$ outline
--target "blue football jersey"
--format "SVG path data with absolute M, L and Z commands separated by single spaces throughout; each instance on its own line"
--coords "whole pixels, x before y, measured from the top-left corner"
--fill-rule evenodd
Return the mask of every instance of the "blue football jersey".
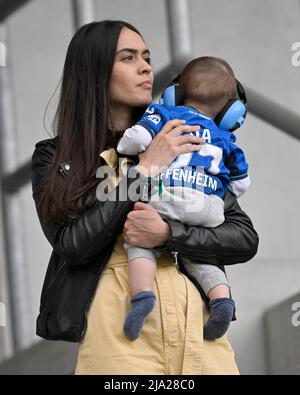
M 163 106 L 152 102 L 149 106 L 138 124 L 147 129 L 153 139 L 161 130 L 167 121 L 174 119 L 180 119 L 185 120 L 187 125 L 200 125 L 200 131 L 190 133 L 205 139 L 205 144 L 201 145 L 199 151 L 195 151 L 190 153 L 179 155 L 173 162 L 168 169 L 160 174 L 160 177 L 166 186 L 180 186 L 189 187 L 200 190 L 207 194 L 215 194 L 223 198 L 226 188 L 231 180 L 238 180 L 247 177 L 248 173 L 248 166 L 243 151 L 235 143 L 236 139 L 235 135 L 231 132 L 220 129 L 210 117 L 200 113 L 197 109 L 187 106 Z M 189 134 L 189 132 L 185 132 L 181 135 Z

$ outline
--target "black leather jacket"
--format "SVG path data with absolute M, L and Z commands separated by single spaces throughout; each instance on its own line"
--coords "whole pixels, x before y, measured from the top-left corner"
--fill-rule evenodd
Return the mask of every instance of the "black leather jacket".
M 67 223 L 56 225 L 40 222 L 43 232 L 53 248 L 43 286 L 40 304 L 40 313 L 37 319 L 37 335 L 49 340 L 59 340 L 79 342 L 84 334 L 86 325 L 86 315 L 96 289 L 101 273 L 110 257 L 117 235 L 121 232 L 128 213 L 132 210 L 134 202 L 128 200 L 116 201 L 96 202 L 93 206 L 80 216 Z M 258 245 L 258 236 L 249 218 L 240 208 L 234 196 L 228 191 L 225 196 L 225 222 L 217 228 L 210 229 L 201 227 L 188 226 L 176 221 L 168 220 L 171 230 L 171 237 L 164 249 L 178 256 L 179 268 L 184 272 L 180 264 L 181 254 L 192 257 L 196 262 L 217 265 L 224 271 L 223 265 L 230 265 L 248 261 L 256 254 Z M 37 208 L 41 190 L 48 177 L 48 167 L 52 162 L 57 147 L 57 137 L 38 142 L 32 157 L 31 176 L 33 196 Z M 134 179 L 126 176 L 121 181 L 117 189 L 129 186 Z

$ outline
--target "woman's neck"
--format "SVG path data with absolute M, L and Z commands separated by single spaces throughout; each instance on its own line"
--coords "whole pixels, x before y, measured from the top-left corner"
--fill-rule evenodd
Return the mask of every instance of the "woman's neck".
M 112 126 L 112 130 L 116 132 L 123 132 L 132 125 L 132 110 L 127 107 L 126 108 L 122 106 L 113 106 L 111 109 Z

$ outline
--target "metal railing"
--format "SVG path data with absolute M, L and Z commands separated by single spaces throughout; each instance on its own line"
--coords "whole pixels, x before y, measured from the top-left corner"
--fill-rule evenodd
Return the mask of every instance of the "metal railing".
M 0 23 L 5 20 L 8 16 L 12 14 L 18 10 L 27 3 L 31 1 L 32 0 L 0 0 Z

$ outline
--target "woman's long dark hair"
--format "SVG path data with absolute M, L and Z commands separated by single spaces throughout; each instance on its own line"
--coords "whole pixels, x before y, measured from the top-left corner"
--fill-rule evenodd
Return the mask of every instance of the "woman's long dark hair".
M 61 91 L 58 105 L 53 124 L 58 143 L 53 162 L 49 167 L 49 179 L 43 190 L 39 204 L 39 209 L 43 222 L 61 223 L 85 211 L 90 204 L 88 197 L 90 189 L 97 183 L 96 172 L 101 163 L 100 153 L 110 147 L 116 147 L 116 137 L 111 130 L 112 121 L 110 115 L 110 107 L 108 91 L 119 35 L 124 26 L 141 35 L 134 27 L 126 22 L 105 20 L 100 22 L 94 22 L 84 25 L 76 32 L 71 41 L 68 48 L 63 71 Z M 67 180 L 58 172 L 59 164 L 71 160 L 71 168 Z

